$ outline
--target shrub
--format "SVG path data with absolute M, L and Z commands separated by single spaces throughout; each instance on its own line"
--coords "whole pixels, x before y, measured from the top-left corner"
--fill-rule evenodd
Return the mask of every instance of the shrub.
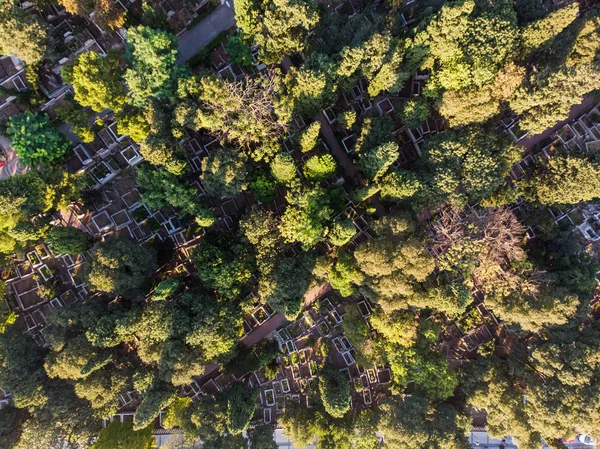
M 335 174 L 336 168 L 336 163 L 334 159 L 330 154 L 327 154 L 322 156 L 314 156 L 306 161 L 303 171 L 307 179 L 311 181 L 321 181 L 326 179 Z
M 52 227 L 49 231 L 46 237 L 46 243 L 50 245 L 53 251 L 58 254 L 79 254 L 88 249 L 89 249 L 91 242 L 91 236 L 85 232 L 73 227 Z
M 356 122 L 357 116 L 356 112 L 353 110 L 349 110 L 339 114 L 337 118 L 339 123 L 342 128 L 347 129 L 351 128 L 354 124 Z
M 270 176 L 265 175 L 261 174 L 256 179 L 250 186 L 252 191 L 258 200 L 262 202 L 267 203 L 273 200 L 277 193 L 277 184 L 275 180 Z
M 426 100 L 420 97 L 415 99 L 408 101 L 405 106 L 401 113 L 401 118 L 404 124 L 409 128 L 416 128 L 420 126 L 429 116 L 430 112 L 429 106 Z
M 330 228 L 329 233 L 329 238 L 332 244 L 336 246 L 342 246 L 347 243 L 352 239 L 356 233 L 355 227 L 352 221 L 348 219 L 337 219 Z
M 316 146 L 319 135 L 321 124 L 317 120 L 309 125 L 307 129 L 302 132 L 298 137 L 298 141 L 300 148 L 302 152 L 308 152 L 312 150 Z
M 295 165 L 293 159 L 290 155 L 286 154 L 278 154 L 270 164 L 272 173 L 276 180 L 283 184 L 289 184 L 297 178 L 296 166 Z
M 36 165 L 42 163 L 46 163 L 63 157 L 69 146 L 67 141 L 62 134 L 54 128 L 47 114 L 33 113 L 28 111 L 20 115 L 8 118 L 7 135 L 11 139 L 12 145 L 17 153 L 20 160 L 27 165 Z

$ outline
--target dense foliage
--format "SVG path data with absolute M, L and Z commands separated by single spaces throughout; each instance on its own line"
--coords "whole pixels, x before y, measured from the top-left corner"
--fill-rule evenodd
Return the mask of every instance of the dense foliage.
M 177 432 L 180 446 L 201 442 L 204 449 L 273 449 L 276 423 L 296 447 L 317 443 L 319 449 L 467 449 L 470 428 L 483 425 L 493 437 L 513 436 L 520 449 L 538 449 L 542 440 L 554 449 L 581 432 L 598 437 L 600 327 L 597 300 L 600 113 L 588 106 L 600 91 L 600 9 L 584 2 L 565 4 L 547 1 L 351 2 L 327 6 L 310 0 L 235 0 L 233 9 L 207 4 L 187 26 L 181 18 L 198 6 L 187 0 L 172 5 L 174 14 L 156 2 L 128 6 L 107 0 L 58 0 L 68 13 L 55 20 L 55 7 L 45 2 L 0 5 L 0 53 L 12 57 L 2 59 L 5 133 L 19 160 L 5 147 L 8 165 L 0 174 L 0 394 L 10 393 L 8 406 L 0 411 L 0 448 L 120 449 L 153 447 L 156 421 Z M 234 14 L 238 30 L 225 30 L 203 47 L 192 38 L 216 14 Z M 134 410 L 133 421 L 110 419 L 124 405 Z M 6 81 L 20 71 L 25 62 L 26 85 Z M 183 63 L 188 45 L 198 52 Z M 568 128 L 557 123 L 577 118 Z

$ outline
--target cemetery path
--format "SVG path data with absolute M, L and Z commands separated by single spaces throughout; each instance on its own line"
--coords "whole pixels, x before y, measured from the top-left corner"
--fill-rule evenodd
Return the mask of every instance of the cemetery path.
M 325 140 L 332 154 L 343 169 L 346 175 L 346 177 L 351 179 L 352 184 L 359 186 L 365 185 L 364 180 L 348 154 L 340 145 L 329 123 L 322 112 L 313 118 L 313 119 L 321 123 L 321 135 Z M 381 201 L 377 197 L 373 196 L 368 201 L 376 210 L 377 217 L 382 217 L 388 214 Z
M 240 341 L 249 347 L 251 347 L 265 338 L 274 331 L 280 327 L 287 321 L 283 314 L 275 314 L 264 324 L 243 337 Z M 313 303 L 317 298 L 332 290 L 331 286 L 327 283 L 316 286 L 305 295 L 303 307 L 306 307 Z
M 11 142 L 5 136 L 0 136 L 0 145 L 4 153 L 6 159 L 4 166 L 0 167 L 0 180 L 3 180 L 15 175 L 20 174 L 26 173 L 30 168 L 21 163 L 16 153 L 12 148 Z
M 568 118 L 555 124 L 553 127 L 547 129 L 542 133 L 528 137 L 519 143 L 527 150 L 531 150 L 536 145 L 555 132 L 566 124 L 571 122 L 581 115 L 588 109 L 592 107 L 595 103 L 594 99 L 588 95 L 583 98 L 581 103 L 572 106 Z
M 180 55 L 177 62 L 182 63 L 186 62 L 205 46 L 213 40 L 221 32 L 236 25 L 233 7 L 227 3 L 219 6 L 206 18 L 197 24 L 191 29 L 180 36 L 178 40 L 178 47 Z

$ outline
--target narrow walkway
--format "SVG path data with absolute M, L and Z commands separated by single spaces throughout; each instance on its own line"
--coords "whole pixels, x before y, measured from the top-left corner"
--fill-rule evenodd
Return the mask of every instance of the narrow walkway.
M 283 314 L 275 314 L 264 324 L 254 330 L 242 338 L 240 341 L 247 346 L 250 347 L 261 341 L 284 324 L 287 320 Z M 306 293 L 304 300 L 303 309 L 309 306 L 318 298 L 333 289 L 329 284 L 322 284 L 315 287 Z
M 178 41 L 179 57 L 177 63 L 183 63 L 187 61 L 218 36 L 219 33 L 228 29 L 236 25 L 233 7 L 226 4 L 222 4 L 215 9 L 210 15 L 196 25 L 190 30 L 179 36 Z
M 321 123 L 321 135 L 325 140 L 332 154 L 336 159 L 338 163 L 343 169 L 346 175 L 346 177 L 350 179 L 353 185 L 358 186 L 364 186 L 365 183 L 359 171 L 346 151 L 340 145 L 332 129 L 323 113 L 321 113 L 312 118 Z M 371 205 L 375 207 L 377 216 L 380 217 L 387 215 L 387 211 L 381 202 L 377 197 L 371 197 L 368 201 Z

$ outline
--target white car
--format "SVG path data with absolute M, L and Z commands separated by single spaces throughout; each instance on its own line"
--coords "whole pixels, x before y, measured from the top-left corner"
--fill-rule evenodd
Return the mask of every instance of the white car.
M 590 436 L 586 434 L 581 434 L 577 435 L 576 440 L 581 444 L 588 446 L 595 446 L 596 444 L 595 440 Z

